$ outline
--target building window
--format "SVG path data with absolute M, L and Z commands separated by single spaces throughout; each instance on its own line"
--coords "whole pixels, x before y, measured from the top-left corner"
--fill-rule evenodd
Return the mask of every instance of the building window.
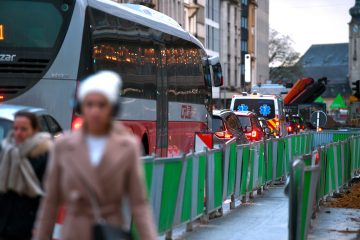
M 241 41 L 241 51 L 243 52 L 247 52 L 248 50 L 248 42 L 246 41 Z
M 244 5 L 248 5 L 248 0 L 242 0 L 242 4 Z
M 243 28 L 247 29 L 248 27 L 248 18 L 242 17 L 241 18 L 241 28 Z
M 243 64 L 241 64 L 241 75 L 244 75 L 245 73 L 245 65 Z
M 210 19 L 216 22 L 219 22 L 220 16 L 220 1 L 218 0 L 207 0 L 206 3 L 206 18 Z
M 213 27 L 209 25 L 207 25 L 206 30 L 206 42 L 205 47 L 208 49 L 218 52 L 220 48 L 220 34 L 219 29 Z

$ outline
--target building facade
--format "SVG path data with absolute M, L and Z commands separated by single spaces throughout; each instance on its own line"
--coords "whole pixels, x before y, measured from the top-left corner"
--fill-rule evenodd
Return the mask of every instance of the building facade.
M 184 0 L 184 28 L 197 38 L 204 44 L 205 44 L 206 33 L 205 26 L 205 4 L 206 4 L 205 0 Z
M 255 67 L 254 72 L 253 70 L 254 75 L 252 79 L 252 85 L 260 84 L 264 84 L 269 78 L 269 54 L 268 56 L 269 48 L 269 0 L 262 0 L 258 1 L 256 13 L 255 26 Z
M 205 47 L 208 55 L 211 56 L 219 56 L 220 50 L 220 0 L 206 0 L 205 13 L 205 36 L 206 34 L 205 43 Z
M 351 21 L 349 24 L 349 79 L 350 85 L 358 80 L 360 80 L 360 0 L 356 0 L 355 5 L 355 6 L 350 9 L 350 14 L 352 17 Z
M 240 91 L 241 86 L 240 81 L 240 75 L 241 53 L 240 49 L 241 35 L 240 21 L 241 17 L 241 8 L 240 1 L 230 0 L 222 0 L 220 7 L 221 11 L 220 12 L 221 19 L 220 20 L 220 59 L 223 67 L 224 81 L 224 88 L 229 92 Z M 231 94 L 230 98 L 233 96 Z
M 251 85 L 260 84 L 265 83 L 269 78 L 269 60 L 268 56 L 269 32 L 269 0 L 263 0 L 259 1 L 253 0 L 241 0 L 242 9 L 241 22 L 241 58 L 242 62 L 241 67 L 241 83 L 244 88 L 248 88 L 250 84 L 245 84 L 245 71 L 244 58 L 245 54 L 251 54 Z

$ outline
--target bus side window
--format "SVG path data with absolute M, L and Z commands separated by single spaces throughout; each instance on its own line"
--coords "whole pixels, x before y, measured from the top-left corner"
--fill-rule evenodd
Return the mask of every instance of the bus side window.
M 99 70 L 111 70 L 120 74 L 123 81 L 123 85 L 122 96 L 131 98 L 150 99 L 156 99 L 156 85 L 159 57 L 160 53 L 153 41 L 138 36 L 150 36 L 154 35 L 154 30 L 148 28 L 127 20 L 120 18 L 114 16 L 96 9 L 92 9 L 91 12 L 93 16 L 93 30 L 92 34 L 93 44 L 92 48 L 94 69 Z M 110 34 L 113 39 L 108 39 Z

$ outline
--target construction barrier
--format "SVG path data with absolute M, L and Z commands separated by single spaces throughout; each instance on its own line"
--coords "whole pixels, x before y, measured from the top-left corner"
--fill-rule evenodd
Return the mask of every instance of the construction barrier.
M 310 154 L 301 155 L 302 161 L 296 160 L 291 164 L 290 175 L 290 188 L 289 233 L 289 239 L 294 240 L 303 240 L 307 238 L 308 230 L 311 223 L 311 217 L 318 208 L 317 207 L 322 201 L 326 201 L 326 198 L 340 192 L 349 185 L 351 180 L 359 170 L 360 166 L 360 153 L 359 149 L 360 137 L 357 131 L 342 132 L 338 133 L 332 132 L 315 133 L 313 141 L 315 150 Z
M 190 153 L 186 155 L 166 158 L 144 157 L 144 164 L 145 179 L 150 203 L 152 207 L 159 234 L 165 234 L 170 235 L 173 228 L 181 224 L 189 223 L 201 217 L 208 217 L 217 212 L 223 207 L 224 200 L 231 199 L 230 209 L 234 207 L 236 198 L 245 201 L 255 190 L 260 190 L 266 186 L 282 180 L 290 174 L 293 186 L 290 194 L 291 208 L 289 214 L 294 217 L 289 224 L 293 239 L 304 239 L 307 233 L 310 219 L 315 204 L 328 195 L 338 191 L 350 181 L 360 166 L 360 151 L 358 147 L 360 142 L 358 131 L 353 130 L 348 132 L 337 132 L 333 131 L 317 133 L 310 132 L 293 135 L 282 138 L 275 138 L 241 145 L 237 145 L 235 140 L 230 140 L 220 149 L 205 149 L 201 152 Z M 56 238 L 60 239 L 61 222 L 56 229 Z M 134 239 L 136 239 L 136 231 L 133 227 Z M 296 230 L 290 227 L 296 225 Z
M 352 136 L 355 136 L 360 134 L 360 132 L 357 128 L 352 130 L 330 130 L 321 132 L 313 133 L 313 142 L 312 144 L 315 148 L 324 145 L 345 140 Z

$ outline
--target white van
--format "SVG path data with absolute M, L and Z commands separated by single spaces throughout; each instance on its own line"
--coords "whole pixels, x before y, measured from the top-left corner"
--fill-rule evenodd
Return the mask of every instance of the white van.
M 282 98 L 278 96 L 274 95 L 262 95 L 258 93 L 254 93 L 250 94 L 244 93 L 240 95 L 234 95 L 231 102 L 230 109 L 233 111 L 250 111 L 256 113 L 258 117 L 262 117 L 266 119 L 270 128 L 274 131 L 274 134 L 280 137 L 287 135 L 286 124 L 286 119 L 284 109 L 284 104 Z

